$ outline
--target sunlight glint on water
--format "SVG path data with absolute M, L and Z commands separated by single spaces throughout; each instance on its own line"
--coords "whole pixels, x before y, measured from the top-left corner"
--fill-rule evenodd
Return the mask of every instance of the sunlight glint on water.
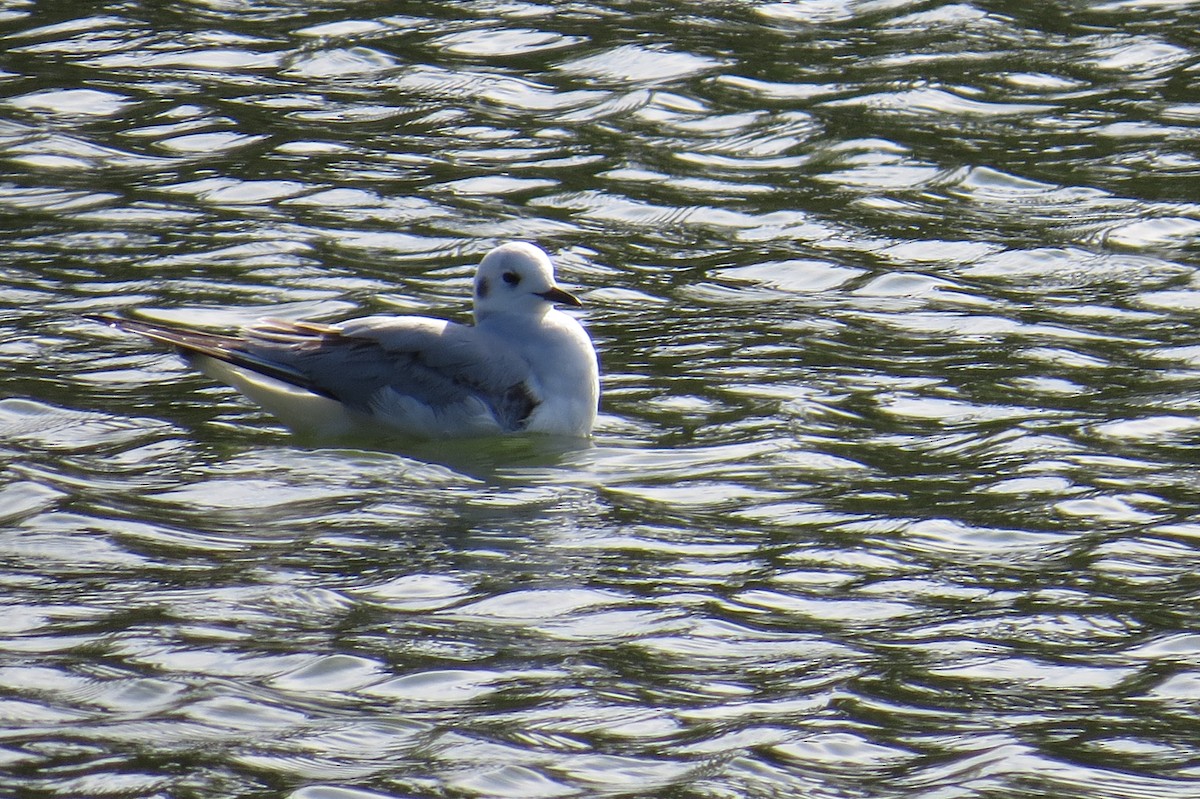
M 1198 789 L 1195 448 L 1198 419 L 1196 71 L 1200 17 L 1184 4 L 830 2 L 654 5 L 421 4 L 394 14 L 364 3 L 197 2 L 158 7 L 19 5 L 0 11 L 1 354 L 7 369 L 0 411 L 0 793 L 25 796 L 556 797 L 1191 797 Z M 146 310 L 165 320 L 229 329 L 268 313 L 327 320 L 378 312 L 465 317 L 472 266 L 493 244 L 517 237 L 551 250 L 603 356 L 604 400 L 595 441 L 310 446 L 173 356 L 81 320 L 80 313 Z

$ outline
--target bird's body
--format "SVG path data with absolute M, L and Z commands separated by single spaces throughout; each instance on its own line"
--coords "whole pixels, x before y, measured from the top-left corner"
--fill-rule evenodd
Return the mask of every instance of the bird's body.
M 324 437 L 358 434 L 433 438 L 479 436 L 524 432 L 580 437 L 589 435 L 595 420 L 599 395 L 597 358 L 588 335 L 576 320 L 552 307 L 557 303 L 579 306 L 579 300 L 556 286 L 549 256 L 531 244 L 511 243 L 493 249 L 479 265 L 474 282 L 475 326 L 418 316 L 370 316 L 331 325 L 264 319 L 234 337 L 104 315 L 89 317 L 176 348 L 202 372 L 232 385 L 298 432 Z

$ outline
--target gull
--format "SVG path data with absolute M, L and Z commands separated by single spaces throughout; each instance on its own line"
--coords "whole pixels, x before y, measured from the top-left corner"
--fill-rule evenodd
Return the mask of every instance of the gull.
M 550 256 L 532 244 L 512 241 L 490 250 L 478 265 L 474 278 L 474 326 L 423 316 L 370 316 L 332 324 L 265 318 L 241 330 L 238 335 L 224 335 L 98 313 L 87 318 L 176 348 L 191 365 L 213 378 L 232 385 L 296 432 L 317 437 L 398 435 L 430 439 L 524 433 L 586 438 L 594 426 L 599 396 L 598 360 L 589 336 L 577 320 L 555 308 L 556 304 L 580 308 L 582 302 L 556 284 Z

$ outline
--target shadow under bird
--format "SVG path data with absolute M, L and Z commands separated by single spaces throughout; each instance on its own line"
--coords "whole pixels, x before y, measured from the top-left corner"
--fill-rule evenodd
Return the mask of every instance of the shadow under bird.
M 474 327 L 422 316 L 372 316 L 331 324 L 265 318 L 230 336 L 101 314 L 86 318 L 175 347 L 196 369 L 235 387 L 296 432 L 320 437 L 398 435 L 425 438 L 471 437 L 513 433 L 531 433 L 575 437 L 588 437 L 594 425 L 599 397 L 598 360 L 591 341 L 581 324 L 554 305 L 581 306 L 579 299 L 557 286 L 549 255 L 534 245 L 514 241 L 493 249 L 479 262 L 474 279 Z

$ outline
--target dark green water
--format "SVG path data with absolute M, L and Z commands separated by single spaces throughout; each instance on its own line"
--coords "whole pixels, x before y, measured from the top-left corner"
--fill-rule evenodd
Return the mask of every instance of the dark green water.
M 0 604 L 0 795 L 18 797 L 660 797 L 1132 798 L 1200 795 L 1200 657 L 1196 443 L 1200 438 L 1200 12 L 1188 2 L 417 3 L 208 1 L 164 3 L 16 3 L 0 6 Z M 329 320 L 374 312 L 465 316 L 472 264 L 498 241 L 531 239 L 553 253 L 602 353 L 604 400 L 594 445 L 556 450 L 514 442 L 391 450 L 304 446 L 234 392 L 188 371 L 171 355 L 79 319 L 81 312 L 148 310 L 158 317 L 227 329 L 271 312 Z

